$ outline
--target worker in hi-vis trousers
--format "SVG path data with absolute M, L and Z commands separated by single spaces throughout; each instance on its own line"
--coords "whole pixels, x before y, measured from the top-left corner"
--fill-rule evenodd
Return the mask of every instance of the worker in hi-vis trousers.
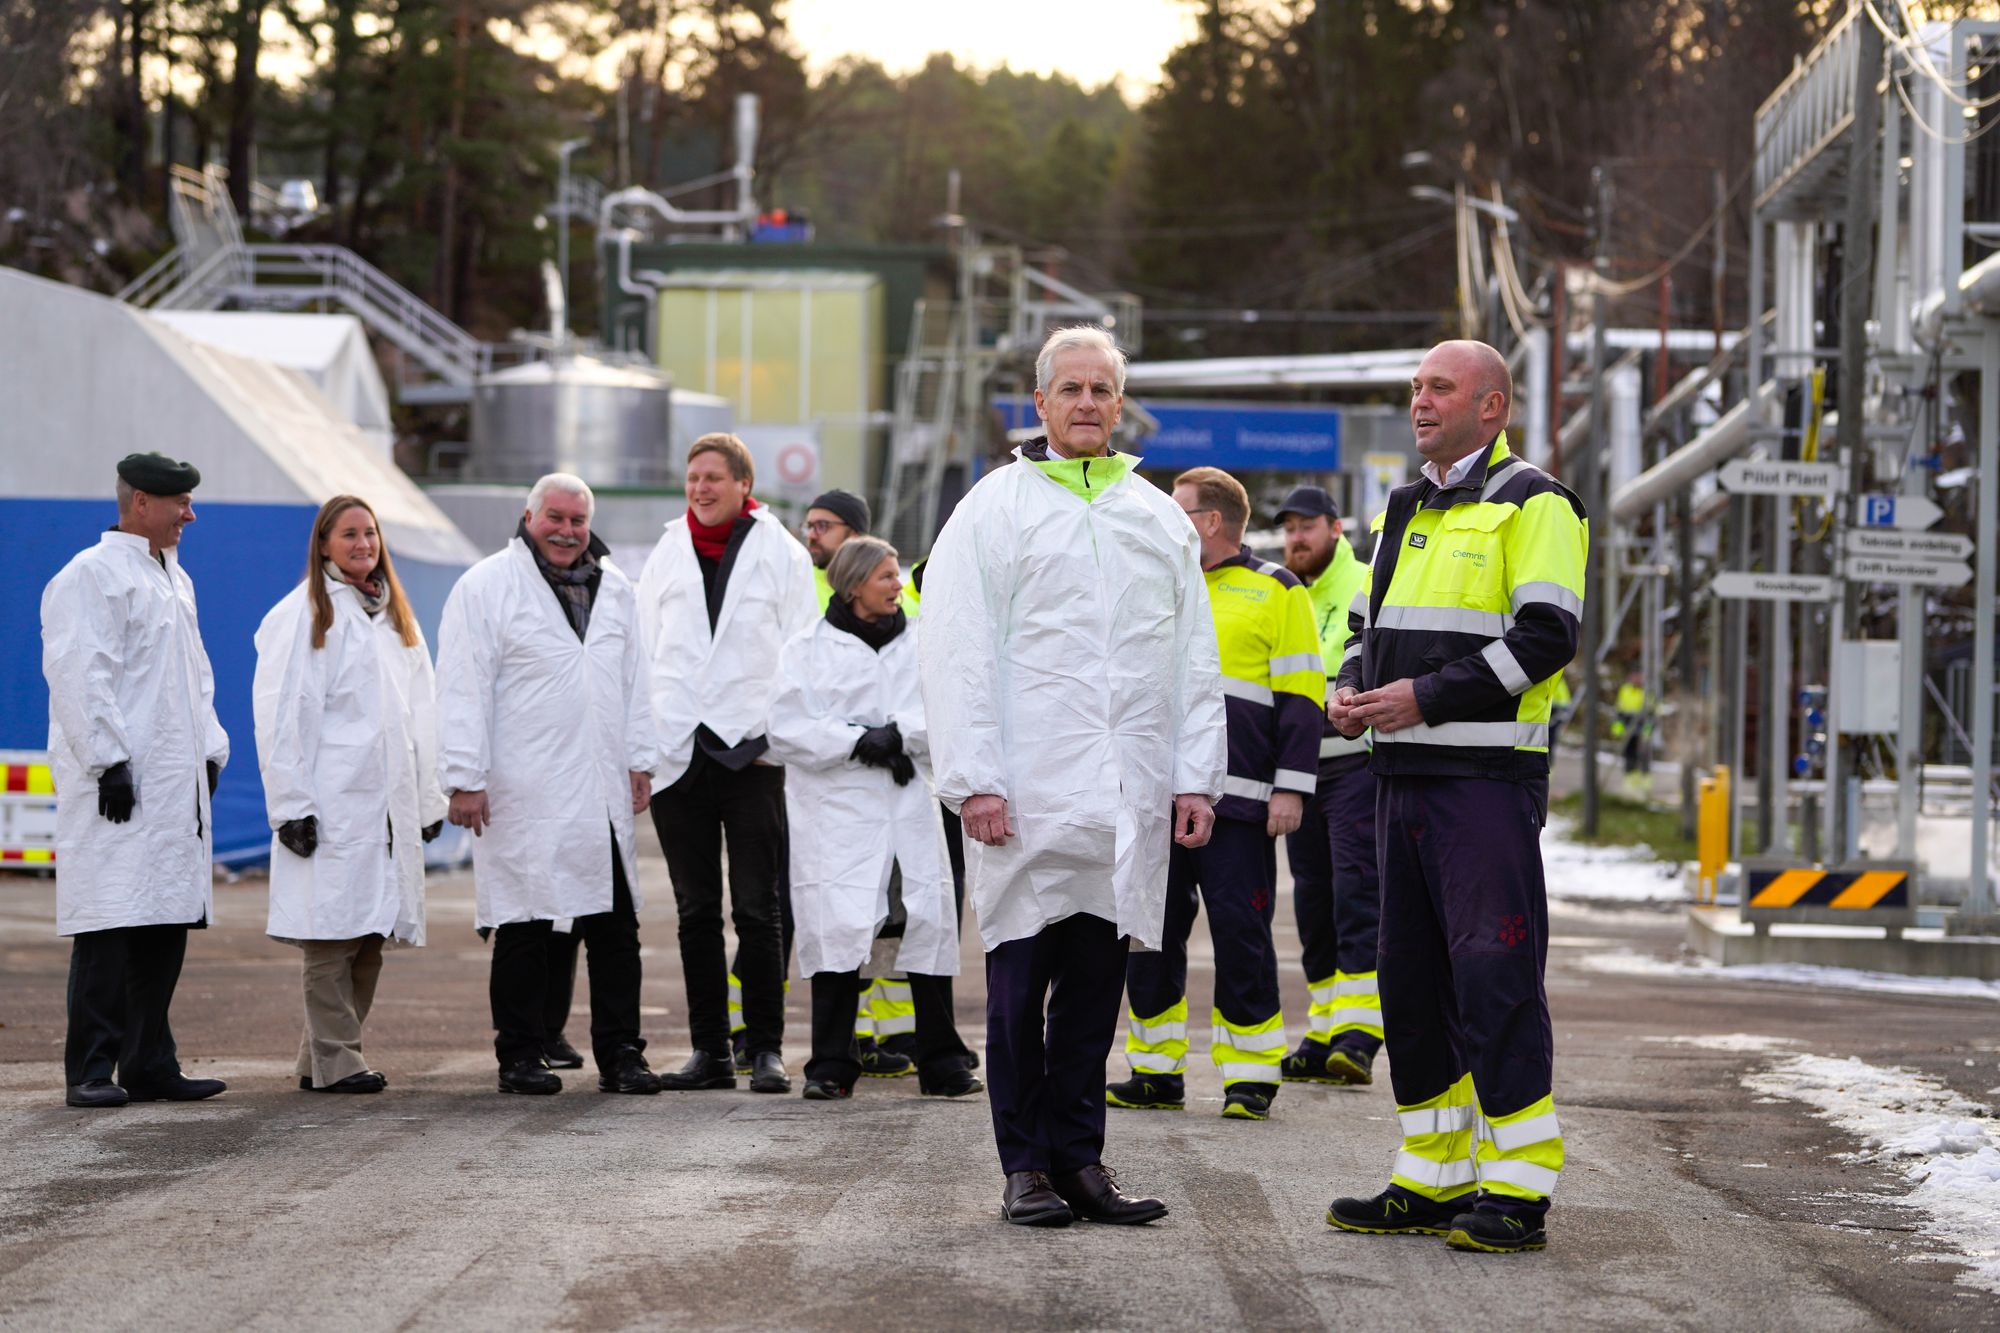
M 1413 381 L 1411 416 L 1423 475 L 1392 492 L 1327 717 L 1347 736 L 1372 728 L 1382 900 L 1377 953 L 1383 1021 L 1402 1142 L 1386 1189 L 1371 1198 L 1338 1198 L 1326 1214 L 1330 1225 L 1356 1232 L 1443 1234 L 1454 1249 L 1507 1252 L 1544 1248 L 1544 1221 L 1565 1155 L 1552 1094 L 1553 1039 L 1546 993 L 1547 908 L 1539 841 L 1547 809 L 1548 723 L 1555 676 L 1576 654 L 1589 527 L 1581 502 L 1557 481 L 1512 454 L 1505 434 L 1513 390 L 1505 361 L 1486 344 L 1453 340 L 1427 353 Z
M 1128 1018 L 1127 1058 L 1133 1077 L 1105 1089 L 1109 1105 L 1134 1109 L 1177 1109 L 1183 1106 L 1187 1045 L 1186 945 L 1197 914 L 1197 886 L 1207 907 L 1215 957 L 1211 1057 L 1223 1076 L 1226 1118 L 1265 1120 L 1279 1085 L 1286 1042 L 1272 932 L 1276 879 L 1275 839 L 1298 828 L 1304 803 L 1315 792 L 1317 751 L 1323 726 L 1325 675 L 1309 599 L 1302 583 L 1283 568 L 1255 559 L 1240 542 L 1251 511 L 1244 487 L 1224 471 L 1203 467 L 1182 473 L 1172 495 L 1196 528 L 1219 648 L 1227 718 L 1228 770 L 1213 832 L 1206 847 L 1170 850 L 1163 945 L 1160 951 L 1132 953 L 1127 964 Z
M 1367 739 L 1344 737 L 1327 721 L 1319 743 L 1317 790 L 1305 806 L 1300 828 L 1285 839 L 1293 880 L 1293 901 L 1311 1002 L 1308 1033 L 1281 1064 L 1285 1081 L 1348 1084 L 1371 1084 L 1373 1059 L 1383 1043 L 1376 963 L 1380 894 L 1375 833 L 1375 780 L 1368 767 Z M 1285 534 L 1285 566 L 1308 585 L 1323 661 L 1330 679 L 1336 674 L 1349 636 L 1349 616 L 1361 595 L 1367 570 L 1344 537 L 1336 505 L 1325 489 L 1303 484 L 1290 492 L 1277 514 Z

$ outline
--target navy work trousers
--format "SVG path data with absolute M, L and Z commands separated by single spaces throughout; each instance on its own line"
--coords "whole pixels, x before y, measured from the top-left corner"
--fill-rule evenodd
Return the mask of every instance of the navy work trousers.
M 1399 1105 L 1410 1106 L 1439 1096 L 1469 1072 L 1484 1116 L 1497 1118 L 1522 1110 L 1552 1092 L 1553 1039 L 1544 983 L 1548 932 L 1546 897 L 1539 842 L 1546 815 L 1546 783 L 1458 777 L 1378 776 L 1377 802 L 1382 900 L 1378 955 L 1379 984 L 1393 1091 Z
M 151 925 L 80 932 L 73 937 L 68 989 L 68 1027 L 65 1048 L 66 1081 L 71 1084 L 114 1077 L 125 1087 L 141 1087 L 166 1081 L 179 1074 L 176 1045 L 169 1022 L 169 1011 L 183 963 L 189 926 L 183 925 Z
M 1300 829 L 1287 836 L 1287 852 L 1292 875 L 1295 915 L 1302 946 L 1302 962 L 1309 985 L 1320 984 L 1338 972 L 1358 975 L 1375 972 L 1381 900 L 1376 833 L 1376 782 L 1365 755 L 1355 754 L 1322 764 L 1315 796 L 1305 804 Z M 1381 1043 L 1368 1034 L 1350 1030 L 1338 1036 L 1339 1044 L 1363 1050 L 1372 1058 Z
M 1119 1001 L 1125 982 L 1126 941 L 1112 922 L 1081 912 L 1046 926 L 1035 936 L 1005 942 L 987 953 L 987 1076 L 989 1101 L 1003 1171 L 1073 1171 L 1102 1161 L 1106 1111 L 1104 1096 L 1106 1062 L 1117 1027 Z
M 1275 842 L 1262 823 L 1217 817 L 1208 843 L 1194 850 L 1175 844 L 1170 851 L 1162 948 L 1158 952 L 1130 953 L 1126 969 L 1130 1007 L 1143 1020 L 1151 1020 L 1186 997 L 1187 944 L 1201 905 L 1206 904 L 1215 961 L 1213 1005 L 1228 1022 L 1244 1027 L 1269 1022 L 1281 1008 L 1273 929 L 1276 864 Z M 1275 1092 L 1277 1067 L 1272 1065 L 1273 1084 L 1249 1086 Z

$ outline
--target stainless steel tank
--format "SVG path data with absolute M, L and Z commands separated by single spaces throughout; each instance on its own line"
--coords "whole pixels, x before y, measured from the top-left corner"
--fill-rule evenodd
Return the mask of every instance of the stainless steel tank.
M 671 484 L 679 472 L 670 442 L 671 390 L 669 378 L 647 368 L 615 366 L 584 356 L 512 367 L 483 377 L 474 388 L 468 481 L 527 483 L 556 470 L 573 473 L 595 486 L 657 486 Z

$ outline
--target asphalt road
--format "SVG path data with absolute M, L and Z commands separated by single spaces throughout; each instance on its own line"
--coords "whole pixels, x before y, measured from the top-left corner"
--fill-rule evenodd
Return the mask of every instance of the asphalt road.
M 390 955 L 367 1047 L 392 1088 L 375 1098 L 299 1093 L 290 1074 L 300 1025 L 297 952 L 264 938 L 261 880 L 220 888 L 217 927 L 194 935 L 173 1018 L 188 1072 L 230 1080 L 216 1101 L 83 1112 L 62 1106 L 60 1055 L 67 946 L 54 937 L 51 881 L 0 877 L 0 1327 L 347 1327 L 1082 1328 L 1633 1327 L 1780 1329 L 1973 1328 L 2000 1325 L 2000 1299 L 1974 1292 L 1893 1203 L 1908 1187 L 1885 1170 L 1836 1160 L 1855 1145 L 1793 1103 L 1755 1099 L 1738 1081 L 1758 1057 L 1676 1044 L 1676 1036 L 1741 1033 L 1794 1038 L 1800 1050 L 1914 1067 L 1986 1101 L 1999 1048 L 1992 1004 L 1596 973 L 1577 966 L 1593 950 L 1678 951 L 1679 916 L 1649 909 L 1557 909 L 1549 981 L 1558 1038 L 1557 1094 L 1570 1158 L 1541 1255 L 1457 1255 L 1435 1238 L 1366 1238 L 1332 1231 L 1321 1219 L 1331 1196 L 1379 1189 L 1397 1141 L 1388 1082 L 1357 1090 L 1287 1085 L 1266 1124 L 1220 1120 L 1221 1088 L 1198 1039 L 1186 1112 L 1112 1112 L 1107 1159 L 1132 1187 L 1163 1196 L 1173 1213 L 1154 1227 L 1029 1230 L 1004 1226 L 986 1103 L 922 1100 L 911 1080 L 867 1081 L 846 1105 L 737 1092 L 608 1097 L 576 1073 L 558 1098 L 497 1095 L 485 1005 L 486 951 L 472 934 L 469 876 L 432 878 L 430 948 Z M 679 1062 L 688 1044 L 664 866 L 652 846 L 642 870 L 646 1018 L 656 1068 Z M 981 1037 L 980 957 L 969 939 L 957 1008 L 970 1040 Z M 806 1028 L 805 987 L 788 1004 L 795 1076 Z M 1286 1012 L 1298 1023 L 1307 998 L 1295 964 L 1284 975 Z M 1192 1001 L 1207 1004 L 1209 960 L 1198 926 Z M 1297 959 L 1288 898 L 1279 904 L 1281 955 Z

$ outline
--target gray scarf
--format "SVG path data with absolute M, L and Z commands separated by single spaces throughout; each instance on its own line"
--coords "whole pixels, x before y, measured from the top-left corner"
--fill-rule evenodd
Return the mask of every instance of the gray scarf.
M 386 581 L 376 578 L 357 583 L 352 580 L 331 560 L 326 560 L 323 566 L 324 575 L 333 582 L 345 584 L 356 591 L 367 614 L 371 617 L 379 616 L 387 607 L 390 596 Z

